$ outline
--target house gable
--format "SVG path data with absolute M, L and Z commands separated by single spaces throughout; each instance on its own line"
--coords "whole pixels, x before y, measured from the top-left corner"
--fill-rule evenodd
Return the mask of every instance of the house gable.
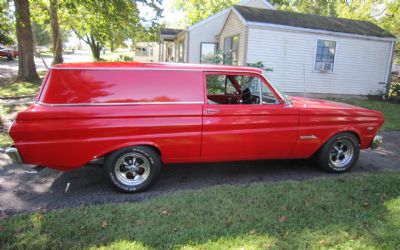
M 275 7 L 266 0 L 243 0 L 238 3 L 238 5 L 243 6 L 266 9 L 276 9 Z M 190 31 L 202 26 L 203 25 L 216 19 L 218 19 L 222 16 L 227 16 L 229 12 L 230 8 L 228 8 L 217 13 L 199 22 L 188 27 L 187 30 Z
M 239 36 L 238 60 L 238 64 L 242 66 L 245 65 L 245 50 L 247 39 L 246 27 L 245 24 L 236 13 L 232 10 L 231 10 L 227 17 L 225 22 L 220 32 L 219 33 L 219 48 L 220 50 L 224 50 L 224 40 L 227 38 L 234 36 Z

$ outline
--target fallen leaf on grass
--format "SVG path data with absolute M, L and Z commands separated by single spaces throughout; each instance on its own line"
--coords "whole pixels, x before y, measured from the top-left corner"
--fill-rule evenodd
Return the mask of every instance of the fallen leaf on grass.
M 232 225 L 233 221 L 232 217 L 230 216 L 229 216 L 226 221 L 226 225 L 228 226 Z
M 320 240 L 319 243 L 321 245 L 325 245 L 326 243 L 326 241 L 324 240 Z
M 165 209 L 161 211 L 161 214 L 164 216 L 168 216 L 172 214 L 172 213 L 169 209 Z
M 279 218 L 279 222 L 282 223 L 286 222 L 288 219 L 286 216 L 282 216 Z
M 107 225 L 107 221 L 103 221 L 101 225 L 102 228 L 106 228 L 108 224 Z
M 4 211 L 0 211 L 0 220 L 6 219 L 8 216 Z

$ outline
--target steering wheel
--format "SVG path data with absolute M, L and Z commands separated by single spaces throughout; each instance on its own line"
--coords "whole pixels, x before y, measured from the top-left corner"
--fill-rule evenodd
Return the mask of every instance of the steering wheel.
M 252 96 L 251 92 L 249 88 L 247 88 L 243 90 L 241 100 L 242 98 L 242 103 L 245 104 L 251 104 L 252 102 Z
M 233 95 L 232 99 L 236 101 L 231 103 L 233 104 L 240 104 L 241 99 L 241 95 L 239 91 L 235 91 L 235 93 L 233 93 Z

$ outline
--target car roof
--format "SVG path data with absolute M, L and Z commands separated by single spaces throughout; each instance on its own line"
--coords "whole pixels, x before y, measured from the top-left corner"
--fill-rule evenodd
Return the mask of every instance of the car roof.
M 51 69 L 78 70 L 86 69 L 93 70 L 105 70 L 116 69 L 114 70 L 123 69 L 141 69 L 148 70 L 146 69 L 157 70 L 182 70 L 205 71 L 235 71 L 254 73 L 262 73 L 261 69 L 252 67 L 234 66 L 223 65 L 207 64 L 197 64 L 175 63 L 151 63 L 129 62 L 86 62 L 82 63 L 68 63 L 55 65 L 51 67 Z

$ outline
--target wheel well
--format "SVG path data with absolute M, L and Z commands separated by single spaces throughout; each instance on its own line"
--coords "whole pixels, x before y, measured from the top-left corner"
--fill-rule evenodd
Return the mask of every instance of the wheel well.
M 345 133 L 349 133 L 353 135 L 357 138 L 358 142 L 361 143 L 360 137 L 356 132 L 352 131 L 340 131 L 340 132 L 333 134 L 324 141 L 324 143 L 322 143 L 316 151 L 312 154 L 313 156 L 317 154 L 318 154 L 318 153 L 323 147 L 327 142 L 330 139 L 335 136 L 339 134 Z
M 355 132 L 353 131 L 344 131 L 339 133 L 349 133 L 354 135 L 357 139 L 360 144 L 361 142 L 360 136 Z
M 139 145 L 134 145 L 122 147 L 116 148 L 112 150 L 107 152 L 108 153 L 103 154 L 97 158 L 95 159 L 105 159 L 112 153 L 116 151 L 120 150 L 124 148 L 140 147 L 147 147 L 152 149 L 156 151 L 159 156 L 161 157 L 161 152 L 159 148 L 153 145 L 149 144 L 137 144 Z
M 161 156 L 161 152 L 159 148 L 153 145 L 145 144 L 141 145 L 136 145 L 134 146 L 139 146 L 146 147 L 150 148 L 154 150 L 158 153 L 159 156 Z

